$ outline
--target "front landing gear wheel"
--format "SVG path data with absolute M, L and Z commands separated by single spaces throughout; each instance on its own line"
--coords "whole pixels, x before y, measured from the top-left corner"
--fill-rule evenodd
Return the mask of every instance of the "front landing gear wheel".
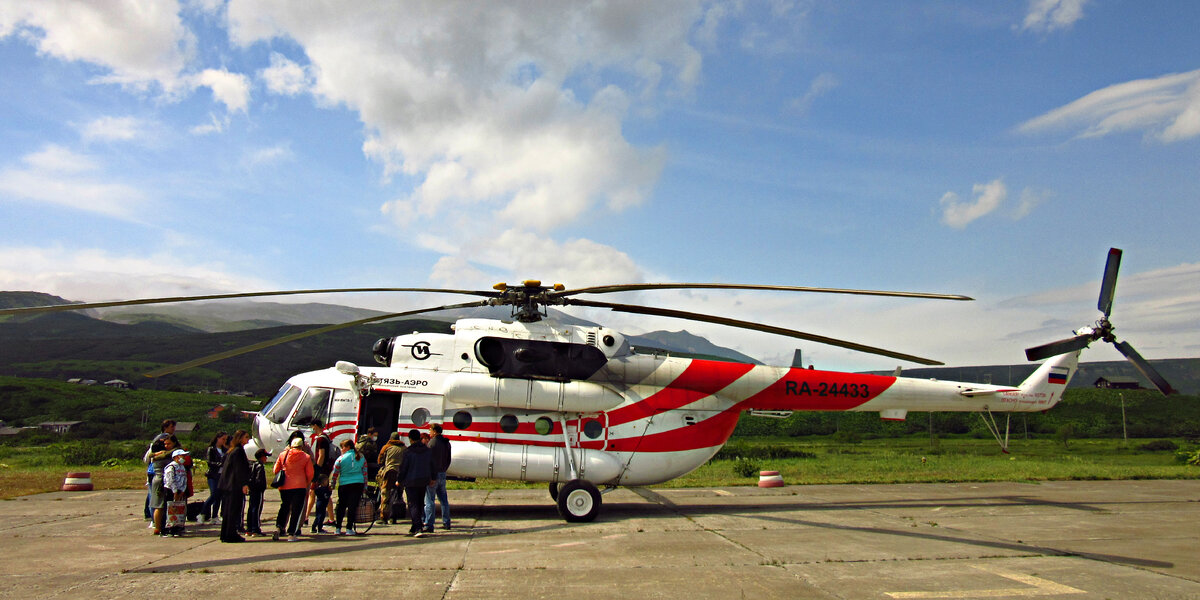
M 593 484 L 585 480 L 576 479 L 568 482 L 558 492 L 557 503 L 559 514 L 568 522 L 589 522 L 594 520 L 598 514 L 602 503 L 600 492 Z
M 553 501 L 557 502 L 559 495 L 559 485 L 557 482 L 549 483 L 549 494 Z

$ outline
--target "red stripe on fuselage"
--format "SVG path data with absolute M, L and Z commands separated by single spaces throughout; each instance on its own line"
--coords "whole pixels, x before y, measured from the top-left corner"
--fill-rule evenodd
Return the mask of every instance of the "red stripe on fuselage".
M 612 427 L 648 417 L 665 411 L 679 408 L 720 391 L 753 369 L 754 365 L 738 363 L 693 359 L 678 377 L 659 391 L 640 401 L 609 412 L 609 426 Z
M 786 375 L 760 392 L 738 404 L 738 409 L 825 411 L 845 411 L 859 406 L 880 395 L 895 383 L 896 377 L 836 372 L 830 372 L 797 368 L 791 368 Z

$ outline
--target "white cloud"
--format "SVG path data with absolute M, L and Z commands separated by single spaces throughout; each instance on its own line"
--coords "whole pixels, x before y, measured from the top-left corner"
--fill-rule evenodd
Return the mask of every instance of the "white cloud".
M 1099 137 L 1126 131 L 1144 131 L 1149 136 L 1164 142 L 1175 142 L 1200 136 L 1200 69 L 1184 73 L 1164 75 L 1156 78 L 1136 80 L 1113 85 L 1090 93 L 1079 99 L 1021 124 L 1017 131 L 1028 134 L 1057 130 L 1079 130 L 1078 138 Z
M 197 87 L 206 87 L 210 88 L 215 99 L 225 105 L 228 112 L 246 112 L 250 96 L 249 81 L 246 76 L 217 69 L 206 69 L 196 76 L 194 82 Z
M 808 89 L 802 96 L 792 99 L 789 105 L 789 109 L 800 115 L 807 115 L 813 104 L 817 99 L 825 95 L 840 85 L 840 82 L 837 77 L 829 73 L 822 73 L 813 80 Z
M 99 249 L 21 246 L 17 247 L 0 247 L 0 289 L 40 291 L 79 301 L 96 301 L 178 295 L 195 295 L 253 290 L 275 289 L 274 285 L 261 280 L 231 273 L 225 265 L 215 262 L 198 264 L 181 259 L 167 251 L 150 254 L 122 255 Z
M 276 93 L 293 93 L 311 76 L 310 92 L 323 104 L 344 106 L 358 113 L 368 133 L 364 153 L 383 164 L 386 175 L 402 174 L 417 185 L 411 194 L 385 207 L 385 213 L 403 216 L 402 226 L 422 228 L 473 218 L 545 232 L 576 221 L 594 210 L 620 210 L 644 200 L 665 164 L 663 149 L 636 147 L 623 137 L 622 124 L 633 102 L 648 103 L 665 93 L 687 92 L 699 78 L 700 54 L 687 42 L 692 26 L 703 16 L 699 0 L 599 3 L 486 3 L 433 1 L 405 3 L 369 2 L 310 7 L 298 12 L 290 2 L 235 2 L 228 4 L 231 39 L 242 46 L 281 36 L 300 44 L 308 61 L 303 80 L 298 66 L 280 57 L 263 76 Z M 621 81 L 620 88 L 599 81 Z M 431 232 L 447 238 L 453 231 Z
M 1083 7 L 1089 0 L 1029 0 L 1029 7 L 1021 28 L 1025 30 L 1040 32 L 1048 32 L 1068 28 L 1083 17 Z
M 106 116 L 94 120 L 85 125 L 81 130 L 82 138 L 86 141 L 132 141 L 142 134 L 145 126 L 139 119 L 132 117 L 118 117 Z
M 101 81 L 143 88 L 156 83 L 169 95 L 184 86 L 179 76 L 192 53 L 196 40 L 181 22 L 178 2 L 153 0 L 116 0 L 105 2 L 58 0 L 10 0 L 0 7 L 0 38 L 18 32 L 35 46 L 40 53 L 67 61 L 84 61 L 104 67 L 110 71 Z
M 457 254 L 440 259 L 434 270 L 433 279 L 444 286 L 489 286 L 496 281 L 522 281 L 528 279 L 539 279 L 546 283 L 562 283 L 572 288 L 619 282 L 635 282 L 643 280 L 642 271 L 628 255 L 612 247 L 585 239 L 576 239 L 559 242 L 538 234 L 512 229 L 481 239 L 468 241 L 457 247 Z M 438 249 L 448 251 L 450 247 Z
M 295 156 L 289 143 L 280 143 L 273 146 L 259 148 L 252 151 L 247 154 L 244 160 L 244 164 L 251 166 L 258 166 L 276 164 L 290 160 Z
M 90 176 L 101 168 L 93 157 L 79 154 L 58 146 L 51 145 L 38 152 L 25 156 L 22 160 L 24 166 L 13 166 L 0 170 L 0 195 L 27 202 L 50 204 L 103 215 L 129 221 L 137 222 L 147 203 L 145 196 L 141 191 L 129 185 L 104 181 L 100 176 Z
M 270 66 L 260 71 L 260 76 L 266 84 L 268 90 L 277 94 L 292 96 L 309 91 L 311 85 L 311 76 L 307 69 L 279 53 L 272 53 L 270 60 Z
M 209 118 L 209 122 L 197 125 L 189 129 L 189 132 L 194 135 L 208 135 L 223 132 L 225 127 L 229 124 L 229 118 L 226 116 L 220 116 L 210 113 Z
M 1022 190 L 1017 207 L 1011 216 L 1015 220 L 1019 220 L 1031 214 L 1034 209 L 1045 201 L 1049 195 L 1050 192 L 1034 190 L 1028 187 Z
M 1001 179 L 997 179 L 985 184 L 975 184 L 972 189 L 976 199 L 972 202 L 966 202 L 960 201 L 959 196 L 953 192 L 946 192 L 939 201 L 942 211 L 942 223 L 956 229 L 962 229 L 972 222 L 995 211 L 1003 203 L 1007 196 L 1007 189 Z

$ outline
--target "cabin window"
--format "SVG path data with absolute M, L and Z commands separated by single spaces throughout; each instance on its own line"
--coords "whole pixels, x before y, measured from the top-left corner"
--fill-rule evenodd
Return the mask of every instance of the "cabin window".
M 599 438 L 603 432 L 603 424 L 598 420 L 594 419 L 585 420 L 583 427 L 583 432 L 585 436 L 591 439 Z
M 500 428 L 504 433 L 515 433 L 519 425 L 519 420 L 515 415 L 507 414 L 502 416 L 499 422 Z
M 302 392 L 301 388 L 290 385 L 285 385 L 268 404 L 267 408 L 262 413 L 265 418 L 274 423 L 279 424 L 283 424 L 291 412 Z
M 328 419 L 330 403 L 333 394 L 333 390 L 326 388 L 310 388 L 304 395 L 291 423 L 292 427 L 311 426 L 316 420 L 328 425 Z
M 535 430 L 538 434 L 547 435 L 553 431 L 553 422 L 550 418 L 542 416 L 535 421 Z
M 429 422 L 431 415 L 430 411 L 422 406 L 413 411 L 411 415 L 411 420 L 414 426 L 420 427 L 425 425 Z
M 470 413 L 466 411 L 457 411 L 453 417 L 453 423 L 456 429 L 465 430 L 469 428 L 472 423 L 472 417 Z

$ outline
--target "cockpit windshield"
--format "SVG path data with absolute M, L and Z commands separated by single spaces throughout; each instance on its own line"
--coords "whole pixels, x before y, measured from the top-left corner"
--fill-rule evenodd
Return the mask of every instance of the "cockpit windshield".
M 279 424 L 283 423 L 291 412 L 296 402 L 299 398 L 302 390 L 298 387 L 286 383 L 266 406 L 261 413 L 265 418 L 274 423 Z
M 326 425 L 330 406 L 330 401 L 334 391 L 327 388 L 309 388 L 305 394 L 291 422 L 291 427 L 310 426 L 315 421 L 319 421 Z

